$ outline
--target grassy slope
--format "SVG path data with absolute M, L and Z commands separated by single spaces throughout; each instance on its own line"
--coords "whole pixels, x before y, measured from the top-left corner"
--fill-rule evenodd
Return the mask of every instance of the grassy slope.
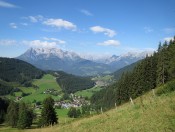
M 54 77 L 55 76 L 49 75 L 51 74 L 47 74 L 42 77 L 44 78 L 38 79 L 37 79 L 32 83 L 38 86 L 40 88 L 34 91 L 33 90 L 33 89 L 30 90 L 29 88 L 28 91 L 27 90 L 26 88 L 25 91 L 29 92 L 32 92 L 32 94 L 23 98 L 24 101 L 32 102 L 33 100 L 42 101 L 44 101 L 42 100 L 49 96 L 48 94 L 43 94 L 43 92 L 47 89 L 54 89 L 60 91 L 61 91 L 61 89 L 57 83 Z M 57 96 L 51 96 L 55 99 L 59 99 L 61 97 Z
M 113 109 L 104 113 L 105 114 L 95 115 L 94 116 L 87 118 L 80 119 L 70 122 L 72 123 L 62 124 L 62 122 L 59 126 L 55 126 L 51 128 L 38 129 L 26 130 L 24 131 L 31 132 L 29 131 L 36 132 L 48 132 L 46 131 L 55 132 L 59 131 L 64 132 L 88 132 L 92 132 L 96 131 L 101 132 L 112 132 L 119 131 L 123 132 L 128 131 L 141 131 L 146 132 L 157 131 L 161 132 L 162 131 L 175 131 L 175 92 L 170 93 L 165 95 L 153 97 L 152 91 L 143 96 L 138 98 L 134 100 L 135 105 L 134 106 L 129 103 L 124 104 L 116 109 Z
M 45 75 L 40 79 L 35 79 L 33 82 L 33 84 L 37 85 L 40 88 L 36 89 L 32 87 L 18 87 L 25 93 L 30 93 L 30 95 L 23 97 L 22 100 L 26 102 L 33 102 L 34 100 L 38 101 L 42 101 L 47 97 L 51 95 L 47 94 L 43 94 L 43 92 L 47 89 L 54 89 L 58 91 L 61 91 L 61 89 L 59 85 L 57 83 L 54 76 L 50 75 L 51 74 L 47 74 Z M 21 96 L 22 92 L 15 92 L 15 96 Z M 53 96 L 53 95 L 51 96 L 55 99 L 58 99 L 62 97 L 60 96 Z M 14 99 L 14 97 L 9 95 L 7 97 Z
M 94 87 L 89 89 L 78 91 L 74 94 L 78 96 L 86 97 L 90 98 L 94 93 L 101 90 L 103 88 L 98 87 Z

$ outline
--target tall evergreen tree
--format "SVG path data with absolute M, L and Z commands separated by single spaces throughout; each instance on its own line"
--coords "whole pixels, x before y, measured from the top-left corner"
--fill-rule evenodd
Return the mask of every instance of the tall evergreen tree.
M 168 45 L 166 41 L 165 42 L 158 51 L 158 55 L 157 68 L 157 84 L 158 86 L 164 84 L 168 79 L 168 69 L 169 59 L 167 49 Z
M 19 109 L 19 117 L 18 121 L 17 126 L 19 129 L 29 128 L 32 124 L 33 118 L 33 110 L 29 109 L 29 108 L 23 101 L 21 104 L 20 102 Z
M 17 125 L 18 119 L 18 115 L 19 107 L 17 103 L 13 101 L 11 101 L 8 107 L 7 112 L 6 121 L 9 126 L 16 127 Z
M 174 35 L 174 39 L 169 42 L 169 47 L 168 48 L 170 61 L 169 64 L 168 72 L 170 76 L 170 78 L 175 78 L 175 60 L 174 62 L 175 58 L 175 37 Z
M 5 117 L 7 112 L 8 104 L 9 106 L 9 101 L 5 99 L 0 98 L 0 124 L 4 122 L 5 121 Z
M 46 98 L 43 102 L 43 106 L 41 114 L 41 117 L 39 122 L 39 126 L 46 126 L 53 125 L 58 123 L 58 119 L 54 108 L 53 105 L 54 107 L 54 100 L 50 97 Z
M 68 116 L 71 118 L 78 118 L 81 114 L 81 113 L 80 109 L 76 109 L 75 107 L 71 107 L 68 113 Z

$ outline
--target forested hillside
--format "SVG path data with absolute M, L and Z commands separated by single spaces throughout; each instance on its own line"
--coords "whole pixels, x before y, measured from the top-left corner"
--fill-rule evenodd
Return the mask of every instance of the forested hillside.
M 138 62 L 133 63 L 130 65 L 124 67 L 118 70 L 111 74 L 113 75 L 115 80 L 119 80 L 123 73 L 124 72 L 131 72 L 136 66 L 140 61 L 136 61 Z
M 100 108 L 101 106 L 107 109 L 113 107 L 114 107 L 115 102 L 118 106 L 119 105 L 127 101 L 131 98 L 133 99 L 158 86 L 165 85 L 163 84 L 175 78 L 175 36 L 174 39 L 169 42 L 164 42 L 162 45 L 160 42 L 157 52 L 155 52 L 152 56 L 148 56 L 143 60 L 139 62 L 132 72 L 128 72 L 122 75 L 120 79 L 114 84 L 99 92 L 98 92 L 92 96 L 91 101 L 93 105 Z
M 65 93 L 73 93 L 77 91 L 86 89 L 91 88 L 95 85 L 95 82 L 90 79 L 92 78 L 88 77 L 83 77 L 77 76 L 70 74 L 64 73 L 66 72 L 59 71 L 57 72 L 49 72 L 51 73 L 55 76 L 58 83 L 62 89 Z
M 43 73 L 44 72 L 36 68 L 30 64 L 27 63 L 23 61 L 11 58 L 2 58 L 1 56 L 0 61 L 0 95 L 9 93 L 12 88 L 12 82 L 26 86 L 30 85 L 30 81 L 33 79 L 36 79 L 42 77 Z

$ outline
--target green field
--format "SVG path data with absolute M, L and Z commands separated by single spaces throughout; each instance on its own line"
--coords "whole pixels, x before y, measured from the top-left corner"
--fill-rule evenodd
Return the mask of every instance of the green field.
M 103 88 L 98 87 L 94 87 L 89 89 L 78 91 L 74 94 L 78 96 L 86 97 L 90 98 L 94 93 L 101 90 Z
M 70 109 L 56 109 L 56 113 L 57 113 L 59 119 L 59 123 L 62 124 L 64 124 L 73 120 L 73 118 L 69 118 L 67 114 L 69 110 Z
M 24 101 L 31 102 L 35 100 L 38 101 L 43 101 L 43 99 L 44 99 L 49 96 L 50 96 L 50 94 L 44 94 L 44 91 L 46 91 L 46 89 L 54 89 L 58 91 L 61 91 L 61 89 L 59 85 L 57 83 L 55 77 L 49 74 L 47 74 L 42 77 L 44 78 L 34 80 L 33 84 L 38 86 L 39 88 L 36 90 L 35 91 L 31 90 L 31 91 L 29 90 L 28 92 L 32 92 L 32 94 L 23 98 Z M 51 94 L 52 98 L 56 100 L 61 98 L 61 96 L 54 96 L 52 95 Z
M 51 96 L 52 96 L 53 99 L 57 100 L 61 98 L 62 94 L 58 95 L 60 96 L 56 96 L 49 94 L 45 94 L 43 93 L 47 90 L 45 89 L 54 89 L 58 92 L 61 92 L 62 91 L 60 87 L 57 83 L 55 77 L 49 74 L 44 75 L 41 79 L 37 79 L 33 80 L 33 84 L 39 87 L 37 89 L 32 87 L 18 87 L 20 88 L 22 92 L 17 92 L 14 93 L 15 96 L 21 96 L 23 91 L 23 93 L 28 94 L 30 95 L 28 95 L 23 97 L 22 99 L 23 101 L 31 103 L 32 102 L 35 100 L 38 101 L 43 101 L 46 97 Z M 15 99 L 14 98 L 16 97 L 12 96 L 9 96 L 9 94 L 7 97 Z

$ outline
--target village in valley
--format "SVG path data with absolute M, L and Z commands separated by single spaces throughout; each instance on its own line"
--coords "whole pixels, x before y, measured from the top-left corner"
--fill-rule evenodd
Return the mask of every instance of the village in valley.
M 90 102 L 83 97 L 79 96 L 77 96 L 71 93 L 70 96 L 70 100 L 56 101 L 55 102 L 54 106 L 57 107 L 65 108 L 68 109 L 72 107 L 77 107 L 75 108 L 80 107 L 83 105 L 90 105 Z
M 54 105 L 55 108 L 59 108 L 59 109 L 63 108 L 64 109 L 68 109 L 72 107 L 79 108 L 77 107 L 82 107 L 84 105 L 90 105 L 90 101 L 85 98 L 81 96 L 78 96 L 72 93 L 71 94 L 67 94 L 63 95 L 63 96 L 60 100 L 56 101 L 58 100 L 55 100 Z M 52 89 L 45 89 L 47 90 L 42 93 L 45 94 L 49 94 L 53 95 L 54 93 L 58 93 L 56 90 Z M 38 104 L 39 103 L 35 103 L 35 108 L 41 109 L 40 108 L 42 107 L 40 103 Z M 61 93 L 60 93 L 58 94 L 56 95 L 59 96 L 60 96 Z

